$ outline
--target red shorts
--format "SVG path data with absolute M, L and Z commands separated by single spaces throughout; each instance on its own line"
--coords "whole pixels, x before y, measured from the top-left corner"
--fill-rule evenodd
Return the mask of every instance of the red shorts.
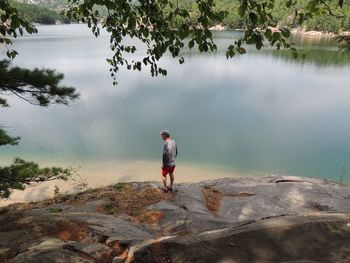
M 161 167 L 162 173 L 162 174 L 164 177 L 169 173 L 173 173 L 175 169 L 175 166 L 163 166 L 165 167 Z

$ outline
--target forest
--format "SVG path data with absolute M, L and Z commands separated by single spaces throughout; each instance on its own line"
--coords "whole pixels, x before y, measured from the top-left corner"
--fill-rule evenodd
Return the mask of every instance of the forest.
M 32 4 L 11 0 L 11 2 L 12 6 L 16 8 L 19 12 L 25 18 L 29 21 L 35 23 L 51 25 L 50 24 L 62 23 L 66 24 L 71 22 L 71 21 L 68 17 L 63 14 L 60 13 L 58 9 L 52 9 L 43 5 Z
M 327 4 L 326 8 L 318 11 L 317 15 L 307 20 L 304 24 L 306 30 L 312 30 L 328 32 L 336 32 L 350 30 L 350 1 L 345 1 L 343 8 L 339 8 L 336 1 L 325 1 Z M 29 4 L 12 0 L 12 4 L 28 19 L 32 22 L 43 24 L 55 24 L 58 20 L 62 23 L 69 23 L 72 21 L 59 12 L 68 4 L 68 1 L 62 0 L 50 1 L 46 3 L 42 2 L 39 4 Z M 215 0 L 216 9 L 219 11 L 227 11 L 227 14 L 223 22 L 223 26 L 230 30 L 235 29 L 240 29 L 245 27 L 246 18 L 239 15 L 240 0 Z M 298 22 L 293 19 L 294 15 L 295 9 L 287 8 L 284 0 L 276 0 L 274 5 L 272 15 L 277 26 L 289 26 L 290 28 L 294 28 L 298 26 Z M 176 2 L 176 4 L 186 9 L 191 14 L 198 12 L 197 6 L 195 0 L 180 0 Z M 308 2 L 307 0 L 298 1 L 298 5 L 305 7 Z M 107 14 L 107 10 L 99 10 L 100 14 L 103 16 Z

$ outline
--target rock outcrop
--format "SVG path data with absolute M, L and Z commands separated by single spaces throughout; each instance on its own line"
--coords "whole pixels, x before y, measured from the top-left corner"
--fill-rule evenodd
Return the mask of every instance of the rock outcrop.
M 150 182 L 140 183 L 125 183 L 107 187 L 89 190 L 73 195 L 60 196 L 37 203 L 17 204 L 2 208 L 0 212 L 0 262 L 178 262 L 350 262 L 350 188 L 332 181 L 308 178 L 284 176 L 269 176 L 222 179 L 177 185 L 174 192 L 162 193 L 159 183 Z

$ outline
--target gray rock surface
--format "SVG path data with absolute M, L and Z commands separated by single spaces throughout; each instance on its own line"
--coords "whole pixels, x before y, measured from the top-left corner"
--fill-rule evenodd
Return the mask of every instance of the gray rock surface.
M 280 217 L 262 220 L 258 220 L 252 223 L 220 230 L 210 231 L 184 237 L 177 237 L 143 247 L 134 253 L 135 262 L 145 262 L 149 263 L 158 262 L 180 262 L 184 263 L 199 262 L 220 262 L 251 263 L 298 262 L 298 263 L 323 262 L 350 262 L 350 214 L 338 213 L 333 214 L 315 215 L 297 215 Z
M 62 197 L 36 203 L 11 205 L 0 210 L 0 262 L 133 262 L 203 262 L 350 262 L 350 187 L 326 180 L 287 176 L 267 176 L 259 177 L 231 178 L 176 185 L 174 192 L 163 194 L 159 189 L 161 183 L 131 183 L 91 190 L 75 195 Z

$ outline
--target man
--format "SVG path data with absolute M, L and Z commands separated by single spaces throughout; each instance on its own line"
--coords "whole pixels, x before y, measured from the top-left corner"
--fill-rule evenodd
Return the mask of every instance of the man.
M 178 153 L 177 148 L 177 147 L 175 140 L 171 139 L 169 131 L 165 130 L 163 130 L 160 134 L 164 142 L 163 149 L 163 153 L 162 162 L 163 164 L 161 168 L 162 170 L 163 182 L 164 188 L 164 192 L 173 191 L 174 175 L 175 165 L 176 165 L 175 161 Z M 170 185 L 171 186 L 167 187 L 167 176 L 169 173 L 170 181 Z

